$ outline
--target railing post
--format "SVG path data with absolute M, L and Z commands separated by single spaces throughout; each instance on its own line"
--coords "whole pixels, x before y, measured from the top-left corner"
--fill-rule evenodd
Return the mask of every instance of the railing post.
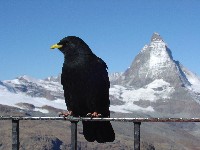
M 141 122 L 134 122 L 134 150 L 140 150 L 140 128 Z
M 77 150 L 77 125 L 78 121 L 71 121 L 71 150 Z
M 12 150 L 19 150 L 19 120 L 18 119 L 14 120 L 16 119 L 12 119 Z

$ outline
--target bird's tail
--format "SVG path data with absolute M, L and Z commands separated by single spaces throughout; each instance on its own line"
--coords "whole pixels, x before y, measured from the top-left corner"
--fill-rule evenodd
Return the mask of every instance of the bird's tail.
M 99 122 L 93 121 L 83 121 L 83 133 L 86 140 L 90 142 L 94 142 L 95 140 L 99 143 L 112 142 L 115 140 L 115 135 L 114 131 L 110 122 L 104 121 L 97 121 Z

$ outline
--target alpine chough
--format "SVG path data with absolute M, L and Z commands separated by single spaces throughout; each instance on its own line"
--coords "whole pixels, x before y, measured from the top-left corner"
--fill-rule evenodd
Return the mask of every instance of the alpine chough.
M 52 46 L 51 49 L 58 48 L 64 55 L 64 61 L 62 69 L 61 80 L 61 84 L 63 85 L 65 100 L 68 112 L 63 114 L 66 116 L 70 115 L 78 117 L 83 117 L 87 116 L 96 117 L 110 117 L 109 105 L 110 107 L 109 92 L 110 84 L 107 70 L 107 66 L 105 62 L 94 54 L 89 47 L 81 38 L 74 36 L 69 36 L 64 38 L 58 43 Z M 94 142 L 95 140 L 100 143 L 109 142 L 113 142 L 115 139 L 115 134 L 113 130 L 112 126 L 110 122 L 102 121 L 83 121 L 83 133 L 86 140 L 90 142 Z

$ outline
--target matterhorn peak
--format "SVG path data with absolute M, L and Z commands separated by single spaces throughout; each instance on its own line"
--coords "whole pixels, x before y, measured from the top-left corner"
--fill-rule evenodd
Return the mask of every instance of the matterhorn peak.
M 160 42 L 160 41 L 164 42 L 162 38 L 159 34 L 160 33 L 154 32 L 151 38 L 151 42 L 155 42 L 156 41 Z
M 173 58 L 171 50 L 167 47 L 166 43 L 164 42 L 162 38 L 159 34 L 155 32 L 152 36 L 150 44 L 144 46 L 142 50 L 140 52 L 136 57 L 129 68 L 128 68 L 122 76 L 124 77 L 122 85 L 133 86 L 136 88 L 140 88 L 149 84 L 155 80 L 160 79 L 162 79 L 170 84 L 175 86 L 190 85 L 181 68 L 181 67 L 177 60 L 176 62 Z

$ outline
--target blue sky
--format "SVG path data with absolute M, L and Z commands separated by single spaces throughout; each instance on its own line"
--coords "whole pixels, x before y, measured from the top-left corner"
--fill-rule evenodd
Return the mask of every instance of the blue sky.
M 72 35 L 79 36 L 88 44 L 95 54 L 103 59 L 107 64 L 109 68 L 109 72 L 125 71 L 130 65 L 134 58 L 145 44 L 149 44 L 153 32 L 158 32 L 162 37 L 172 51 L 175 60 L 179 60 L 183 65 L 200 76 L 200 50 L 199 46 L 200 40 L 200 0 L 108 0 L 36 0 L 32 1 L 22 0 L 18 1 L 12 0 L 2 1 L 0 3 L 0 80 L 12 79 L 18 76 L 25 74 L 37 78 L 45 78 L 49 76 L 57 76 L 61 71 L 63 60 L 63 55 L 57 50 L 50 50 L 50 46 L 56 43 L 65 36 Z

